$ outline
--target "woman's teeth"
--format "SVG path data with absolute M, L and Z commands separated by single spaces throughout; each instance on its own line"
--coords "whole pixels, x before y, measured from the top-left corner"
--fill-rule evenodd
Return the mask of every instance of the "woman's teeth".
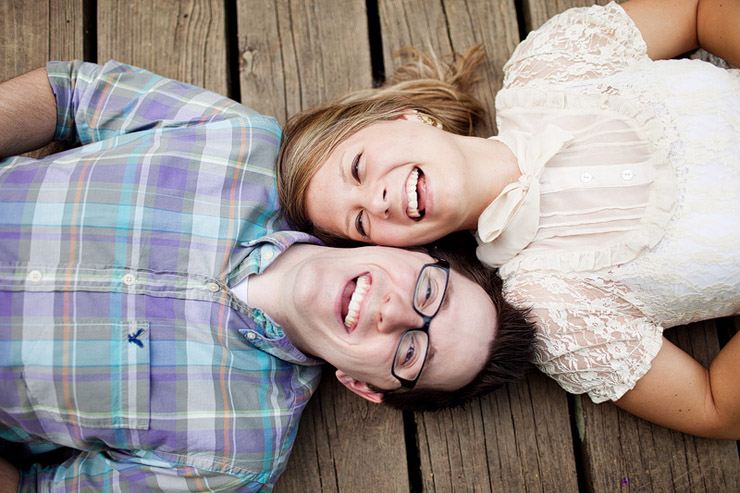
M 362 302 L 370 287 L 370 283 L 369 274 L 364 275 L 359 277 L 356 282 L 356 287 L 351 297 L 348 308 L 348 312 L 344 320 L 344 325 L 348 328 L 352 328 L 357 322 L 359 315 Z
M 418 201 L 417 186 L 419 174 L 418 168 L 415 168 L 410 174 L 406 184 L 406 190 L 408 202 L 407 211 L 408 216 L 414 218 L 419 218 L 421 215 L 418 209 Z

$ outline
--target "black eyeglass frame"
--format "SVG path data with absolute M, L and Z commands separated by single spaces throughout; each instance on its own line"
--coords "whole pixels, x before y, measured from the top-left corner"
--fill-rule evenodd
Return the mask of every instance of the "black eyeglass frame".
M 400 382 L 403 388 L 409 389 L 413 389 L 418 381 L 423 371 L 427 358 L 430 345 L 429 326 L 432 320 L 438 313 L 444 303 L 449 282 L 449 273 L 450 269 L 449 262 L 443 259 L 435 259 L 435 263 L 430 263 L 423 265 L 420 271 L 415 284 L 412 297 L 412 307 L 423 319 L 424 323 L 422 327 L 409 329 L 404 332 L 399 339 L 394 355 L 391 371 L 392 375 Z M 416 331 L 423 332 L 426 336 L 428 341 L 422 363 L 418 375 L 412 380 L 403 378 L 397 375 L 394 370 L 401 343 L 407 334 Z M 437 308 L 432 315 L 425 315 L 415 306 L 415 295 L 424 270 L 430 267 L 441 268 L 445 271 L 445 282 L 441 299 Z

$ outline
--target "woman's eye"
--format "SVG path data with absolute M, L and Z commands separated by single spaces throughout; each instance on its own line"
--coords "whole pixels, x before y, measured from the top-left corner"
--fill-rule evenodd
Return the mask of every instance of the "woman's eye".
M 361 183 L 361 181 L 359 175 L 359 168 L 360 158 L 362 154 L 363 153 L 358 153 L 355 157 L 352 163 L 351 169 L 351 173 L 354 179 L 359 183 Z
M 368 236 L 367 235 L 363 224 L 363 213 L 362 211 L 357 214 L 356 221 L 355 223 L 357 232 L 364 238 Z

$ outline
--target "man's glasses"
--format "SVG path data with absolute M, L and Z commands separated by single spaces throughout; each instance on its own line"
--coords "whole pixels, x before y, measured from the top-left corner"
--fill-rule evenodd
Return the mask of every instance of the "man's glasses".
M 434 263 L 425 264 L 422 268 L 416 281 L 412 302 L 414 310 L 423 317 L 424 323 L 422 327 L 408 330 L 403 333 L 396 349 L 392 369 L 392 375 L 400 381 L 403 387 L 410 389 L 416 385 L 427 358 L 429 346 L 429 326 L 431 321 L 437 314 L 445 297 L 449 278 L 449 263 L 444 260 L 438 260 Z

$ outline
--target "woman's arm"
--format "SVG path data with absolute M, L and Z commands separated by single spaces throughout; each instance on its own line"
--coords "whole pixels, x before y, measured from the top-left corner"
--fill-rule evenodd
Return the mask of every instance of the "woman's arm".
M 740 333 L 737 333 L 713 360 L 709 370 L 664 338 L 662 348 L 652 362 L 651 369 L 637 382 L 636 386 L 615 403 L 620 407 L 651 422 L 687 433 L 713 438 L 740 440 Z
M 16 155 L 42 147 L 52 141 L 56 127 L 57 114 L 55 97 L 50 85 L 45 68 L 39 68 L 0 84 L 0 158 Z
M 700 46 L 710 52 L 723 58 L 734 65 L 740 67 L 740 1 L 736 0 L 629 0 L 621 5 L 638 27 L 648 47 L 648 55 L 653 59 L 666 59 L 678 56 Z
M 724 59 L 736 67 L 740 67 L 740 0 L 700 0 L 697 11 L 697 37 L 700 46 L 710 52 Z

